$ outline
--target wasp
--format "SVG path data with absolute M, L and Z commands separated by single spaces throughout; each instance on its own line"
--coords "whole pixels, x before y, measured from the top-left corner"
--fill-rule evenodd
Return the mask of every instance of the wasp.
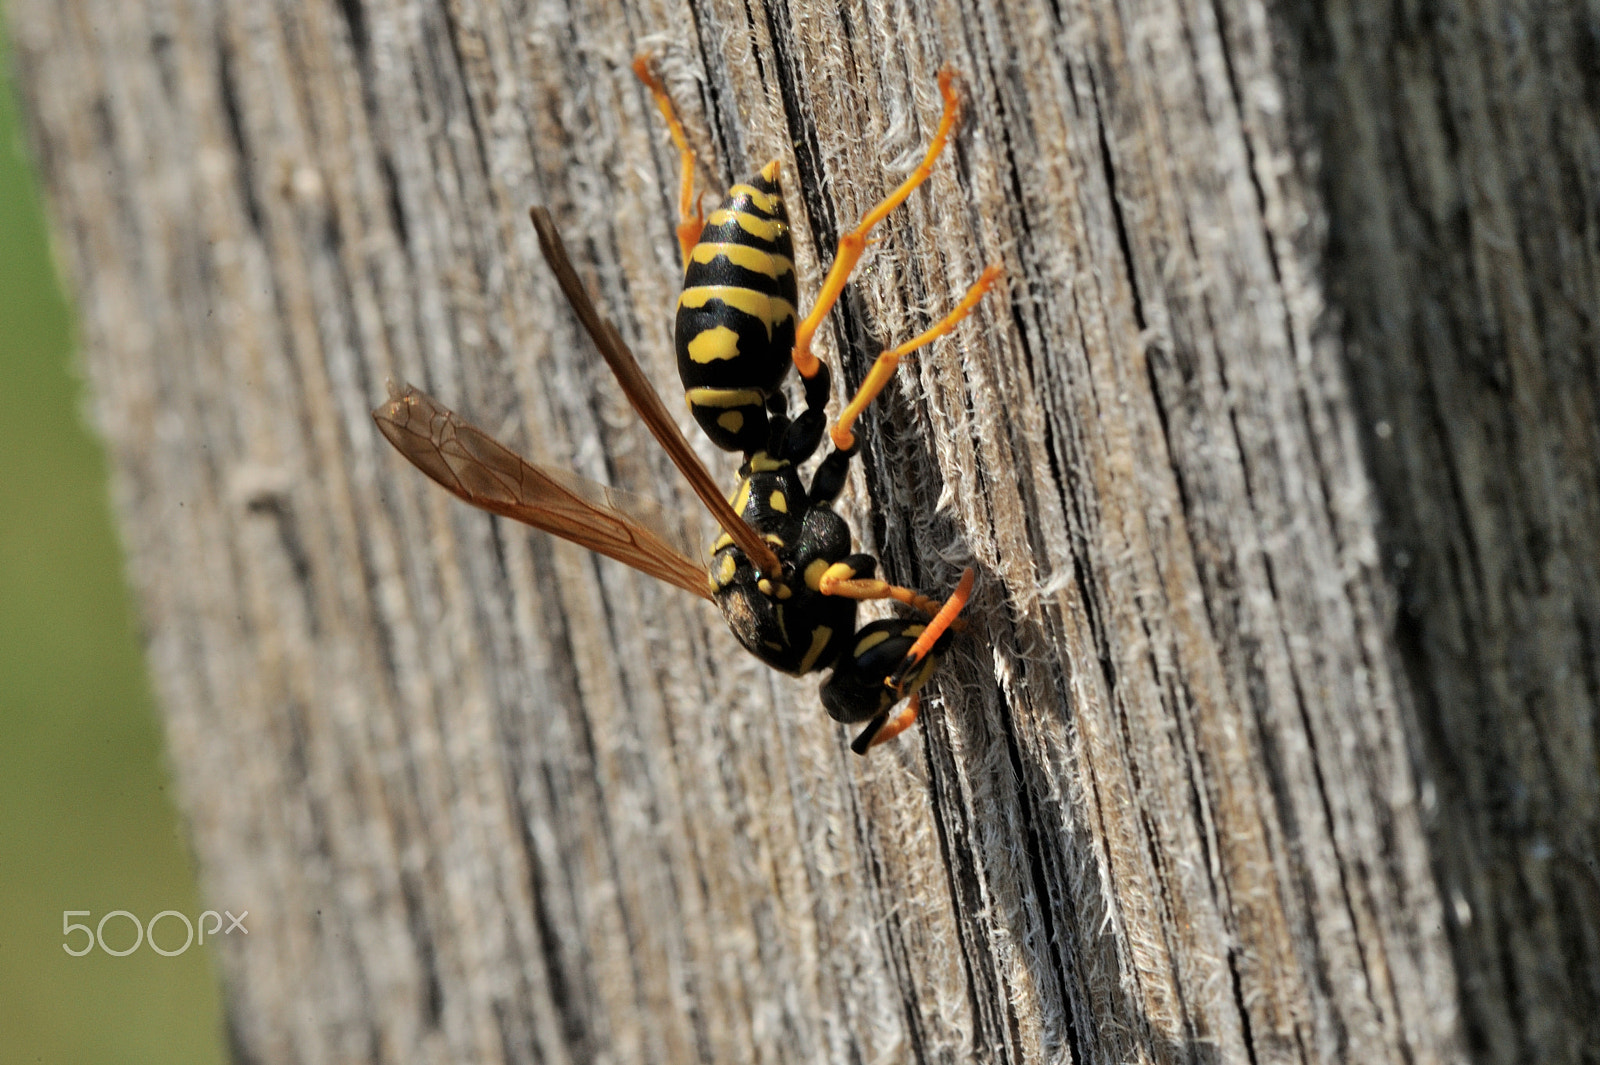
M 844 724 L 867 724 L 851 745 L 858 754 L 901 733 L 917 719 L 921 691 L 962 623 L 958 616 L 970 596 L 975 575 L 969 567 L 943 603 L 877 578 L 874 556 L 853 551 L 849 528 L 833 508 L 858 447 L 853 426 L 906 356 L 954 330 L 1000 277 L 998 265 L 987 268 L 953 310 L 923 334 L 880 354 L 830 430 L 824 410 L 832 392 L 829 367 L 811 351 L 812 341 L 867 247 L 871 231 L 930 175 L 956 124 L 960 101 L 952 69 L 939 72 L 942 118 L 919 166 L 842 239 L 812 310 L 800 319 L 793 249 L 776 160 L 733 188 L 708 217 L 695 190 L 696 158 L 666 90 L 648 57 L 640 56 L 633 69 L 655 100 L 681 160 L 681 189 L 677 235 L 685 273 L 675 323 L 675 347 L 685 398 L 696 423 L 719 448 L 742 455 L 737 489 L 725 499 L 616 329 L 593 305 L 545 208 L 530 211 L 546 262 L 633 407 L 722 528 L 705 564 L 692 560 L 657 518 L 641 514 L 612 491 L 566 472 L 533 465 L 416 388 L 390 385 L 390 400 L 372 413 L 384 436 L 422 472 L 468 504 L 532 525 L 716 603 L 740 644 L 768 665 L 795 676 L 832 668 L 819 693 L 829 715 Z M 894 599 L 925 618 L 890 617 L 857 627 L 858 602 Z M 791 366 L 799 373 L 805 409 L 790 418 L 784 386 Z M 816 454 L 826 430 L 832 448 L 806 482 L 798 468 Z

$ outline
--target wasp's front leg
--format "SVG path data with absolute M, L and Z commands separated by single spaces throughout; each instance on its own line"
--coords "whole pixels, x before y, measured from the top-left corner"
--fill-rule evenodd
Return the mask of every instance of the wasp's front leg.
M 841 657 L 829 681 L 821 688 L 821 698 L 831 717 L 845 723 L 869 722 L 867 727 L 851 745 L 858 754 L 901 733 L 915 721 L 920 703 L 919 692 L 938 667 L 939 660 L 954 635 L 954 623 L 971 594 L 975 574 L 969 567 L 949 599 L 925 623 L 901 618 L 882 620 L 868 624 L 856 633 L 854 643 Z M 892 713 L 896 704 L 910 696 L 911 701 L 899 714 Z

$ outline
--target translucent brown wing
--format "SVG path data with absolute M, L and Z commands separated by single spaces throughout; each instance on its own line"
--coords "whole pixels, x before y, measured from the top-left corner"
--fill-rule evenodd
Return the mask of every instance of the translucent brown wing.
M 390 400 L 372 413 L 380 430 L 396 449 L 430 478 L 470 505 L 519 521 L 609 557 L 706 599 L 710 598 L 706 567 L 691 560 L 677 544 L 678 540 L 658 515 L 643 514 L 637 500 L 627 511 L 619 505 L 622 494 L 564 471 L 534 466 L 415 387 L 398 388 L 390 382 Z
M 530 210 L 542 252 L 579 319 L 617 379 L 627 399 L 721 527 L 726 531 L 756 568 L 772 578 L 779 574 L 781 564 L 770 546 L 734 510 L 683 435 L 616 328 L 598 312 L 573 267 L 561 239 L 546 209 L 536 206 Z

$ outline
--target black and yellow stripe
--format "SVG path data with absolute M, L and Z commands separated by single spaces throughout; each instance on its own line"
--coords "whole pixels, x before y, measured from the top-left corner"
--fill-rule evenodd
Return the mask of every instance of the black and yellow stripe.
M 778 390 L 791 364 L 797 318 L 797 291 L 791 238 L 774 162 L 749 183 L 734 186 L 721 206 L 712 212 L 688 260 L 676 318 L 676 346 L 679 369 L 691 410 L 707 435 L 722 449 L 754 454 L 767 446 L 768 423 L 764 401 Z

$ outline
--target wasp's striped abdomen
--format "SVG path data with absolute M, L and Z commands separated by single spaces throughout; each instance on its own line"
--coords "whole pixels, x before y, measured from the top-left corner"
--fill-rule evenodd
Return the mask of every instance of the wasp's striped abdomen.
M 774 162 L 762 170 L 749 185 L 734 185 L 724 203 L 708 217 L 699 241 L 690 252 L 676 317 L 676 347 L 680 374 L 693 415 L 709 437 L 722 449 L 752 453 L 768 446 L 767 397 L 777 391 L 789 368 L 795 339 L 797 293 L 792 244 Z

